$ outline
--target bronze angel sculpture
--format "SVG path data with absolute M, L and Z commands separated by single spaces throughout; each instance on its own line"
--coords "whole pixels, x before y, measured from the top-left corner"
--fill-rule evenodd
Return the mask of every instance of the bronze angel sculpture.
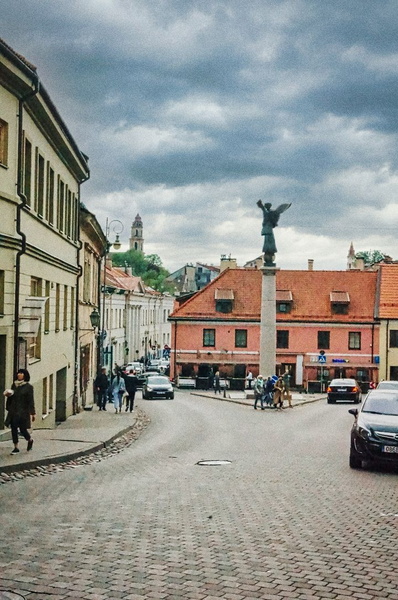
M 257 205 L 263 210 L 263 220 L 261 233 L 264 237 L 263 249 L 264 257 L 264 264 L 267 266 L 275 266 L 274 260 L 274 256 L 277 251 L 273 229 L 277 226 L 280 215 L 288 209 L 291 205 L 291 203 L 282 204 L 275 209 L 271 210 L 272 203 L 263 203 L 262 200 L 258 200 Z

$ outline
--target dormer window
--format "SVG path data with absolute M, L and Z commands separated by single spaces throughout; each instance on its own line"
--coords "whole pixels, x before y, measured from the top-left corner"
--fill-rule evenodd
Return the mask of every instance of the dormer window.
M 216 312 L 228 313 L 232 312 L 233 307 L 234 295 L 233 290 L 229 289 L 215 289 L 215 306 Z
M 333 314 L 338 314 L 343 315 L 348 314 L 348 310 L 350 302 L 350 298 L 348 292 L 340 291 L 332 291 L 330 294 L 331 309 Z
M 276 309 L 277 313 L 290 313 L 291 311 L 293 301 L 292 292 L 289 290 L 276 290 Z

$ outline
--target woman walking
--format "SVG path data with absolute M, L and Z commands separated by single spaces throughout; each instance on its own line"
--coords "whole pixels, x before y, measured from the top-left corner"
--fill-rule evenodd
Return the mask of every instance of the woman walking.
M 8 413 L 5 424 L 11 426 L 12 440 L 14 444 L 14 448 L 11 454 L 16 454 L 19 452 L 18 441 L 19 443 L 18 429 L 23 437 L 27 440 L 27 451 L 31 451 L 33 444 L 33 440 L 28 430 L 31 426 L 31 421 L 35 421 L 35 416 L 34 393 L 33 386 L 29 383 L 30 379 L 30 373 L 25 369 L 19 369 L 17 373 L 17 378 L 12 385 L 11 390 L 6 390 L 3 394 L 7 397 L 6 404 L 6 409 Z
M 118 370 L 115 376 L 112 381 L 111 386 L 111 391 L 113 399 L 113 403 L 115 407 L 115 412 L 121 412 L 122 402 L 123 396 L 126 390 L 125 382 L 122 376 L 120 371 Z

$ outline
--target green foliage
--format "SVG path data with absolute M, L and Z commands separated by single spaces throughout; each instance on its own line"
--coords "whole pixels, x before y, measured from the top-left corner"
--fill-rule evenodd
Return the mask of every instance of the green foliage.
M 362 258 L 364 261 L 365 266 L 367 266 L 367 267 L 380 262 L 387 256 L 378 250 L 368 250 L 366 251 L 362 251 L 355 254 L 356 258 Z
M 145 284 L 160 292 L 169 292 L 173 294 L 174 286 L 164 281 L 170 273 L 162 266 L 162 262 L 160 258 L 157 254 L 145 255 L 140 251 L 131 249 L 125 252 L 117 253 L 112 253 L 112 262 L 114 266 L 123 267 L 131 267 L 133 275 L 141 277 Z

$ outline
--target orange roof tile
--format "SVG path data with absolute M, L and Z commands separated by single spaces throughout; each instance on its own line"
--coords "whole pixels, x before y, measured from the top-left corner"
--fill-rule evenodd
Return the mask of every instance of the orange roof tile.
M 379 304 L 378 317 L 383 318 L 398 319 L 398 264 L 383 264 L 380 266 L 379 277 Z
M 316 321 L 361 322 L 374 320 L 377 273 L 365 271 L 302 271 L 281 270 L 276 273 L 276 290 L 291 290 L 293 301 L 290 313 L 277 313 L 277 321 Z M 233 319 L 259 321 L 261 308 L 261 271 L 249 269 L 227 269 L 214 280 L 173 312 L 171 318 L 228 320 Z M 232 313 L 215 312 L 214 289 L 231 289 L 235 292 Z M 334 290 L 343 290 L 349 294 L 350 301 L 348 315 L 336 315 L 332 313 L 330 295 Z

